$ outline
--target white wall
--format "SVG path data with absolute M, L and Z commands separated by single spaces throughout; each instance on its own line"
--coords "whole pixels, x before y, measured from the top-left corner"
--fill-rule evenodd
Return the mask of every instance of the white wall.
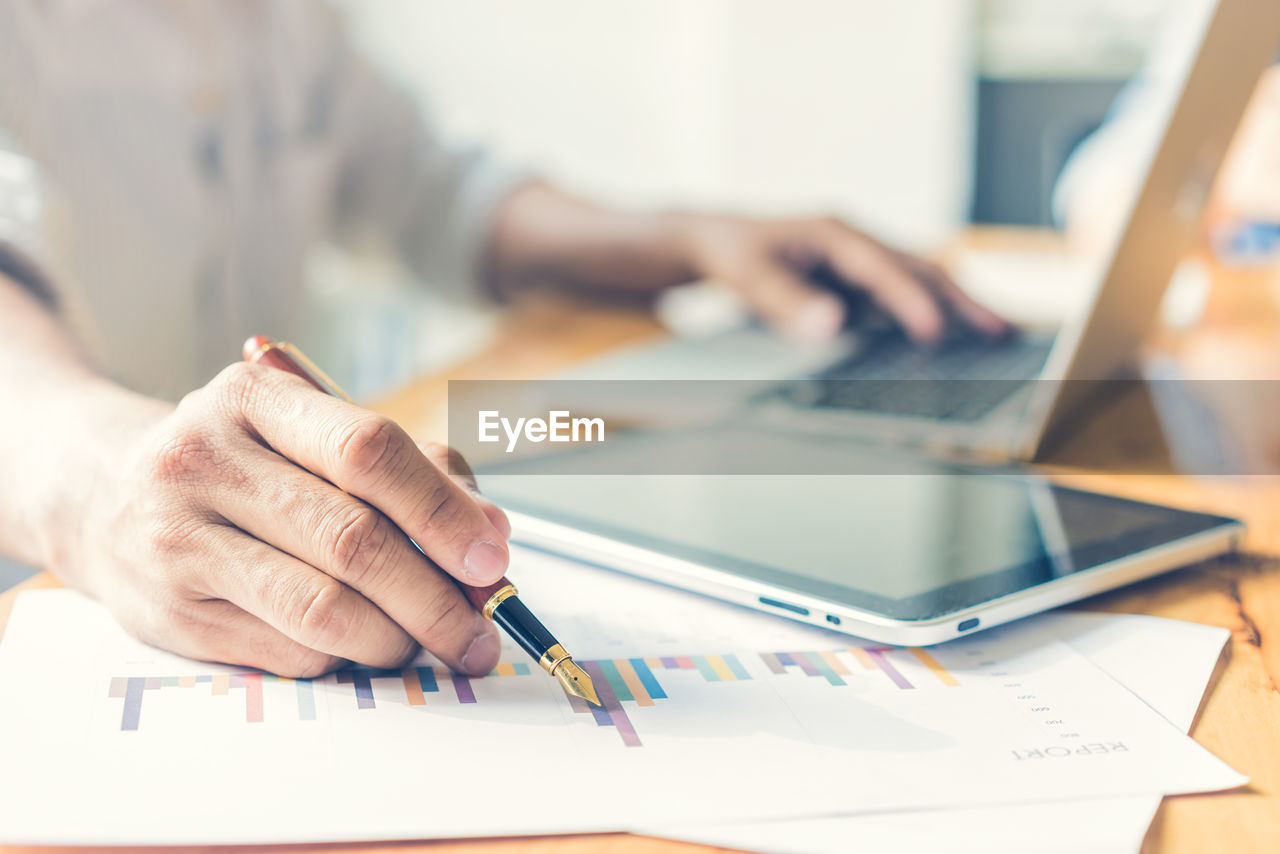
M 609 0 L 348 0 L 345 4 L 357 34 L 376 61 L 429 103 L 448 136 L 466 142 L 484 141 L 509 158 L 526 162 L 556 180 L 607 200 L 646 205 L 696 203 L 771 211 L 828 210 L 851 216 L 867 227 L 915 247 L 935 243 L 961 222 L 967 210 L 972 157 L 972 0 Z

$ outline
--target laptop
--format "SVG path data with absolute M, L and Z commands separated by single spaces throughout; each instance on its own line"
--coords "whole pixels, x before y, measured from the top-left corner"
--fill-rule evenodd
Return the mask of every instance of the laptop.
M 1133 364 L 1138 347 L 1155 322 L 1168 282 L 1193 243 L 1218 169 L 1255 86 L 1280 45 L 1280 4 L 1270 0 L 1210 0 L 1194 10 L 1203 16 L 1183 75 L 1163 113 L 1163 126 L 1147 161 L 1146 172 L 1085 299 L 1054 333 L 1028 332 L 994 344 L 958 329 L 939 347 L 927 353 L 914 346 L 893 324 L 857 329 L 814 362 L 812 353 L 782 351 L 791 345 L 773 340 L 762 330 L 737 331 L 697 341 L 672 341 L 610 359 L 566 377 L 600 379 L 729 376 L 755 380 L 773 376 L 765 389 L 746 382 L 760 424 L 791 431 L 814 432 L 927 447 L 932 452 L 987 461 L 1032 459 L 1100 385 Z M 810 363 L 790 381 L 778 383 L 777 368 L 809 358 Z

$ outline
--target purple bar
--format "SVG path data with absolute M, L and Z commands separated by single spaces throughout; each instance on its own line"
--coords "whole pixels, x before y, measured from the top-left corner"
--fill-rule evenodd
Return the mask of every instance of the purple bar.
M 369 670 L 361 668 L 354 669 L 337 671 L 336 677 L 338 684 L 352 684 L 354 689 L 357 701 L 357 709 L 371 709 L 376 707 L 372 689 Z
M 780 664 L 784 666 L 792 666 L 796 665 L 796 662 L 790 653 L 781 652 L 776 654 L 776 657 Z
M 161 677 L 146 677 L 144 680 L 144 688 L 148 690 L 155 690 L 160 689 L 162 685 L 162 681 Z
M 469 678 L 462 675 L 451 673 L 451 678 L 460 704 L 477 703 Z
M 806 676 L 816 676 L 820 674 L 818 670 L 809 659 L 807 655 L 798 651 L 790 656 L 793 660 L 802 670 Z
M 667 669 L 678 669 L 679 665 L 675 657 L 662 657 L 661 660 L 663 667 Z
M 127 681 L 124 699 L 121 726 L 121 731 L 136 731 L 139 725 L 141 706 L 147 679 L 140 677 L 130 677 Z
M 877 664 L 884 673 L 901 689 L 913 689 L 914 687 L 887 659 L 884 655 L 884 649 L 867 649 L 867 653 Z
M 786 674 L 785 668 L 779 660 L 777 655 L 770 653 L 761 653 L 760 656 L 762 660 L 771 671 L 776 674 Z
M 629 747 L 638 747 L 643 746 L 625 711 L 618 700 L 609 681 L 596 661 L 584 661 L 580 663 L 591 678 L 596 689 L 602 705 L 613 725 L 618 731 L 625 745 Z
M 228 688 L 237 688 L 244 687 L 245 683 L 245 674 L 241 673 L 234 674 L 230 674 L 229 677 Z

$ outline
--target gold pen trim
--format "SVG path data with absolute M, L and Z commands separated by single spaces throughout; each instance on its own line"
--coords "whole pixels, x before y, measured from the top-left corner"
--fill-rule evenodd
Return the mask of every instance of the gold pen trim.
M 485 618 L 492 621 L 494 610 L 507 599 L 518 595 L 517 590 L 514 585 L 509 584 L 494 592 L 486 602 L 481 612 Z

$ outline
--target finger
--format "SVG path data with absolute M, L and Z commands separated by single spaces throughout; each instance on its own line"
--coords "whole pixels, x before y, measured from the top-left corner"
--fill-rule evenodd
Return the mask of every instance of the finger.
M 992 337 L 1000 337 L 1009 334 L 1013 328 L 1011 324 L 970 297 L 945 270 L 933 263 L 899 252 L 894 252 L 900 262 L 911 269 L 918 278 L 929 283 L 933 290 L 960 319 L 976 330 Z
M 202 578 L 212 596 L 229 601 L 294 641 L 319 652 L 376 667 L 395 667 L 410 659 L 418 648 L 413 638 L 363 595 L 333 577 L 230 526 L 215 526 L 210 532 L 210 546 L 227 558 L 205 571 Z
M 823 224 L 820 231 L 829 263 L 843 278 L 861 287 L 904 328 L 911 338 L 920 343 L 935 343 L 941 336 L 947 324 L 944 314 L 931 290 L 895 257 L 895 253 L 871 239 L 840 223 Z
M 291 678 L 314 678 L 344 665 L 344 659 L 318 651 L 292 640 L 260 619 L 227 601 L 214 599 L 188 602 L 181 605 L 183 613 L 176 621 L 173 614 L 162 615 L 136 633 L 140 639 L 193 659 L 254 668 Z
M 816 287 L 797 274 L 771 259 L 761 258 L 758 262 L 743 269 L 732 283 L 754 312 L 780 333 L 801 341 L 820 341 L 831 337 L 839 331 L 845 320 L 845 308 L 836 296 Z
M 333 619 L 335 631 L 359 631 L 368 636 L 345 641 L 335 654 L 380 667 L 393 667 L 420 644 L 455 669 L 475 673 L 488 672 L 496 662 L 499 646 L 495 628 L 468 603 L 455 582 L 418 551 L 404 534 L 381 512 L 273 453 L 260 450 L 243 477 L 229 479 L 250 485 L 209 494 L 210 505 L 238 528 L 286 552 L 313 577 L 299 578 L 280 593 L 272 593 L 267 582 L 248 582 L 253 589 L 224 595 L 306 644 L 329 651 L 326 624 Z M 308 607 L 334 610 L 335 618 L 321 612 L 310 615 L 307 638 L 292 630 Z M 240 596 L 256 597 L 257 606 L 241 602 Z M 273 595 L 300 601 L 267 602 Z M 318 605 L 306 606 L 305 598 L 320 597 Z M 343 601 L 346 596 L 356 597 L 354 604 Z
M 509 540 L 512 530 L 510 521 L 502 510 L 480 492 L 474 473 L 461 453 L 449 446 L 436 442 L 425 442 L 419 441 L 418 446 L 425 456 L 443 471 L 448 473 L 464 486 L 481 507 L 489 521 Z
M 266 367 L 246 364 L 230 367 L 219 376 L 228 391 L 229 403 L 252 431 L 277 452 L 382 511 L 448 573 L 467 583 L 482 586 L 498 580 L 506 570 L 509 557 L 505 538 L 463 487 L 426 458 L 402 429 L 391 420 L 338 399 L 318 393 L 299 378 Z

